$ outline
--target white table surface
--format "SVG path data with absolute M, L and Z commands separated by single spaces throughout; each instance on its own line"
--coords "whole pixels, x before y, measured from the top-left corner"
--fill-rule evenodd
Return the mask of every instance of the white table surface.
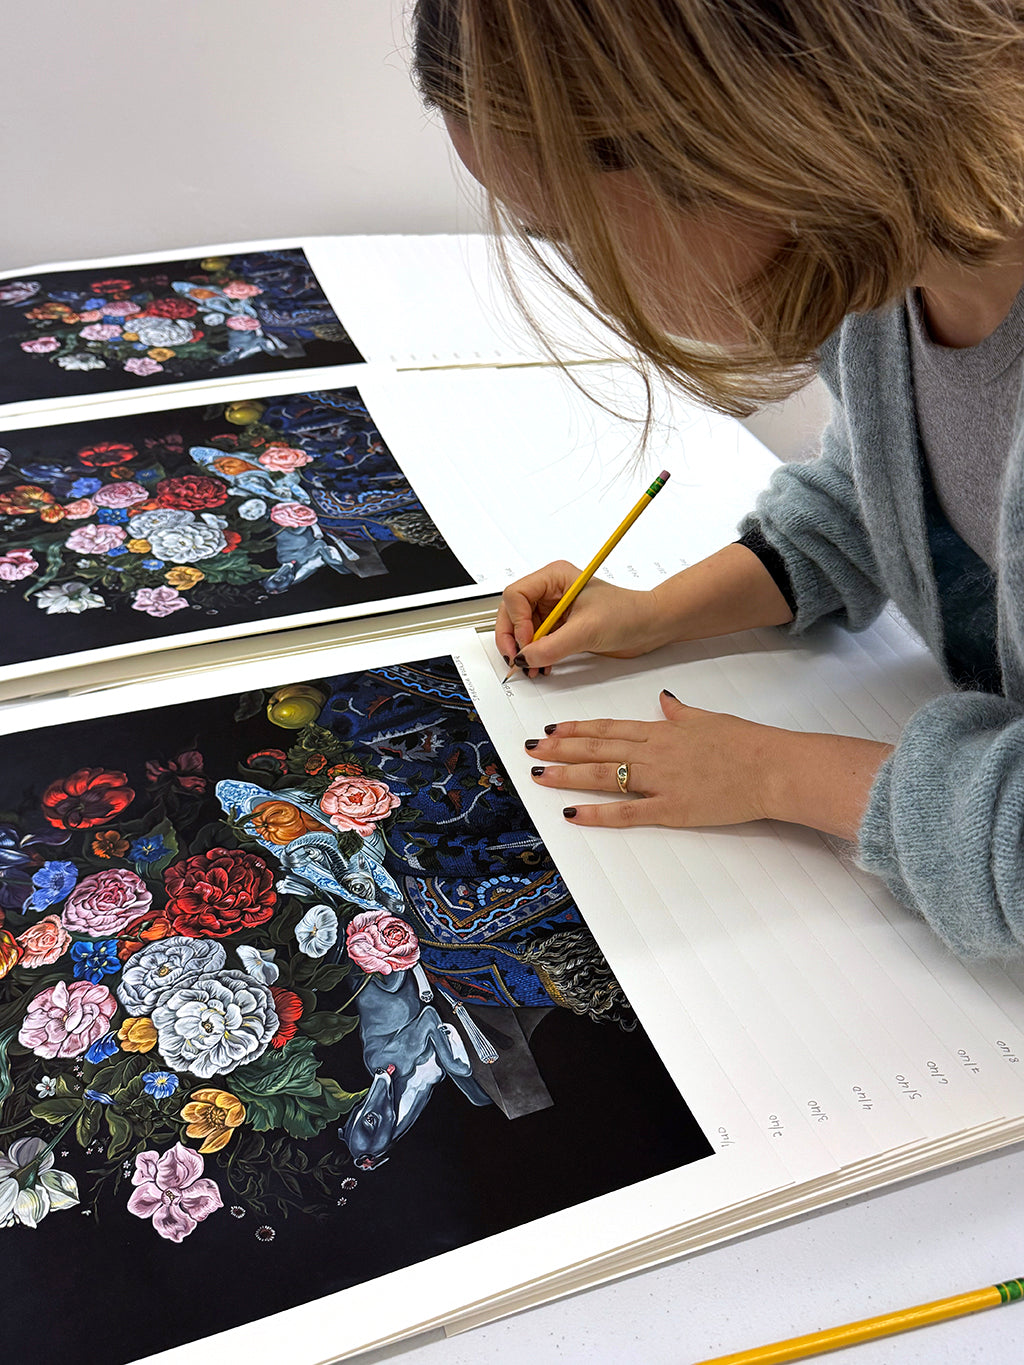
M 710 1250 L 455 1337 L 421 1337 L 409 1345 L 360 1355 L 357 1365 L 482 1365 L 681 1365 L 975 1289 L 1024 1274 L 1024 1145 L 832 1207 Z M 1024 1360 L 1024 1302 L 839 1351 L 824 1359 L 859 1365 L 1020 1365 Z

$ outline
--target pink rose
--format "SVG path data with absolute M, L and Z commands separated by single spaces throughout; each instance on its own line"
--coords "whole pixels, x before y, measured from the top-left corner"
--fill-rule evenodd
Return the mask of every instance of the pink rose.
M 270 519 L 282 527 L 297 528 L 316 524 L 318 520 L 316 513 L 311 508 L 304 504 L 296 502 L 283 502 L 275 505 L 270 512 Z
M 261 287 L 240 280 L 231 282 L 222 287 L 222 293 L 226 296 L 233 299 L 242 299 L 252 297 L 263 292 Z
M 373 834 L 376 823 L 401 804 L 400 799 L 392 793 L 385 783 L 364 777 L 341 776 L 331 783 L 321 798 L 320 806 L 337 828 L 354 830 L 365 837 Z
M 136 1187 L 128 1202 L 128 1211 L 140 1218 L 152 1218 L 154 1230 L 163 1238 L 179 1243 L 194 1230 L 197 1224 L 224 1205 L 217 1184 L 208 1178 L 203 1178 L 204 1158 L 197 1152 L 179 1142 L 162 1154 L 149 1150 L 137 1153 L 132 1182 Z
M 312 462 L 312 457 L 304 451 L 283 445 L 270 445 L 258 458 L 260 464 L 269 469 L 286 472 L 303 466 Z
M 9 551 L 0 557 L 0 581 L 13 582 L 29 576 L 37 570 L 39 566 L 38 562 L 28 549 L 20 548 Z
M 146 500 L 149 496 L 148 492 L 142 485 L 129 480 L 123 482 L 106 484 L 91 495 L 91 500 L 99 505 L 111 508 L 118 508 L 130 506 L 138 502 Z
M 261 330 L 261 323 L 257 318 L 244 315 L 232 315 L 226 318 L 226 326 L 230 329 L 238 331 L 252 331 Z
M 383 910 L 361 912 L 355 916 L 346 929 L 346 947 L 350 958 L 366 973 L 376 972 L 383 975 L 413 967 L 421 957 L 417 936 L 406 921 Z
M 110 1019 L 117 1009 L 117 1000 L 106 986 L 82 980 L 67 982 L 62 980 L 39 993 L 31 1002 L 18 1034 L 19 1042 L 40 1056 L 48 1058 L 79 1056 L 107 1031 Z
M 155 588 L 139 588 L 132 603 L 132 609 L 145 613 L 155 618 L 163 618 L 182 608 L 187 608 L 190 604 L 174 588 L 162 586 Z
M 124 302 L 109 302 L 105 303 L 99 315 L 103 315 L 123 318 L 135 315 L 141 311 L 140 305 L 126 301 Z
M 137 375 L 145 377 L 162 371 L 164 367 L 160 364 L 148 357 L 133 357 L 124 362 L 124 371 Z
M 64 518 L 79 520 L 93 515 L 97 510 L 97 504 L 90 498 L 81 498 L 63 506 Z
M 59 340 L 52 336 L 44 336 L 20 343 L 22 350 L 31 353 L 47 353 L 59 349 L 61 344 Z
M 57 914 L 51 914 L 24 930 L 17 939 L 22 949 L 21 966 L 32 968 L 51 964 L 61 957 L 70 945 L 71 939 Z
M 152 901 L 152 895 L 141 878 L 133 871 L 126 869 L 108 869 L 84 878 L 67 898 L 61 918 L 67 929 L 94 937 L 115 936 L 128 924 L 148 910 Z
M 84 554 L 103 554 L 108 550 L 123 543 L 126 538 L 126 532 L 123 527 L 106 524 L 91 524 L 75 528 L 64 541 L 67 549 Z
M 101 341 L 110 340 L 121 335 L 122 327 L 116 324 L 109 324 L 93 323 L 81 329 L 80 336 L 87 340 Z
M 80 320 L 90 324 L 99 321 L 103 315 L 99 310 L 88 310 L 80 313 L 79 316 Z

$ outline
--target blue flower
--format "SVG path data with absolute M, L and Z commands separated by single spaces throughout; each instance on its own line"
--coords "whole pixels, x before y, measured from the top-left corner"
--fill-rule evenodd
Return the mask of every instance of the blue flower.
M 162 476 L 162 471 L 156 468 L 148 467 L 147 468 L 134 470 L 133 479 L 137 482 L 144 483 L 158 481 Z
M 73 862 L 63 861 L 48 861 L 32 875 L 32 884 L 34 889 L 26 905 L 26 909 L 43 910 L 65 898 L 76 884 L 78 877 L 78 868 Z
M 69 496 L 74 499 L 78 499 L 88 497 L 102 486 L 103 481 L 99 478 L 89 477 L 84 477 L 76 480 L 70 487 Z
M 97 517 L 98 524 L 122 524 L 127 522 L 129 518 L 129 512 L 127 508 L 112 508 L 104 507 L 99 510 Z
M 172 851 L 165 843 L 161 835 L 151 835 L 138 838 L 131 843 L 128 857 L 135 862 L 148 863 L 157 861 Z
M 113 1097 L 107 1093 L 91 1089 L 87 1089 L 85 1092 L 86 1099 L 107 1105 L 111 1105 L 115 1102 Z
M 66 472 L 63 465 L 44 462 L 25 462 L 20 467 L 21 473 L 30 480 L 36 483 L 54 483 L 63 478 Z
M 113 974 L 119 971 L 122 965 L 117 955 L 117 941 L 113 939 L 97 941 L 77 941 L 72 945 L 71 954 L 74 963 L 73 974 L 76 979 L 86 979 L 95 984 L 99 983 L 104 975 Z
M 119 1050 L 117 1038 L 113 1032 L 107 1032 L 94 1042 L 86 1051 L 85 1056 L 86 1061 L 94 1064 L 98 1064 Z
M 127 548 L 123 545 L 116 545 L 107 549 L 106 554 L 109 556 L 117 557 L 128 553 Z
M 142 567 L 151 570 L 158 570 L 165 567 L 165 561 L 158 558 L 148 558 L 141 561 Z
M 158 1071 L 157 1072 L 145 1073 L 142 1078 L 145 1092 L 159 1099 L 167 1098 L 173 1095 L 179 1086 L 179 1077 L 172 1072 Z

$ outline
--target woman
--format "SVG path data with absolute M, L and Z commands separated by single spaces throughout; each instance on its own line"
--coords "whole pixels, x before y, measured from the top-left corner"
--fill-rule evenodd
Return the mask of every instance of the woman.
M 692 708 L 663 692 L 664 721 L 563 722 L 530 744 L 538 784 L 577 791 L 616 791 L 616 767 L 625 761 L 636 800 L 565 809 L 574 824 L 700 826 L 775 817 L 856 840 L 858 860 L 964 955 L 1019 953 L 1024 940 L 1024 441 L 1018 418 L 1024 326 L 1024 5 L 980 0 L 423 0 L 416 7 L 417 76 L 427 100 L 441 109 L 458 154 L 488 190 L 496 221 L 524 240 L 540 232 L 554 243 L 595 305 L 646 364 L 717 408 L 738 414 L 797 388 L 817 366 L 834 398 L 820 459 L 779 469 L 735 543 L 643 594 L 594 581 L 554 633 L 532 646 L 533 630 L 577 572 L 557 562 L 507 588 L 496 626 L 497 646 L 534 675 L 579 650 L 632 657 L 667 644 L 770 624 L 800 633 L 824 617 L 861 630 L 891 598 L 929 644 L 954 687 L 912 716 L 895 748 L 851 737 L 787 732 Z

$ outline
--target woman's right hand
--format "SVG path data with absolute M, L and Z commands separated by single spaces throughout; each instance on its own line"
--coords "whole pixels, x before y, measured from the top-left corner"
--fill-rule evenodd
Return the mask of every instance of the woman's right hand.
M 667 642 L 666 623 L 653 592 L 624 589 L 594 577 L 549 634 L 532 646 L 534 632 L 579 575 L 579 569 L 566 561 L 556 561 L 505 588 L 495 627 L 495 640 L 499 650 L 508 663 L 522 654 L 531 676 L 573 654 L 588 652 L 623 658 L 637 657 Z

